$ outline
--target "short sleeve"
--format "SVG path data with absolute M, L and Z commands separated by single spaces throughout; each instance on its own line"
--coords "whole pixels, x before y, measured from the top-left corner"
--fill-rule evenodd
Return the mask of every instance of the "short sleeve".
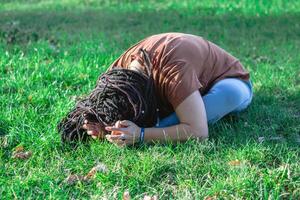
M 163 74 L 165 75 L 162 86 L 164 91 L 165 96 L 174 109 L 195 91 L 200 89 L 203 86 L 200 82 L 194 69 L 194 67 L 183 61 L 178 61 L 163 67 Z

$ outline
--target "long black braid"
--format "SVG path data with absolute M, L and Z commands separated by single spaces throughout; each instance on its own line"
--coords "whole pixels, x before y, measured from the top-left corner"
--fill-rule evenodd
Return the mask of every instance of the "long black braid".
M 146 70 L 146 74 L 136 71 L 116 67 L 100 76 L 94 89 L 88 96 L 77 103 L 74 109 L 70 111 L 66 117 L 58 124 L 58 129 L 61 134 L 62 141 L 64 142 L 85 141 L 88 137 L 87 132 L 82 128 L 85 118 L 90 121 L 99 123 L 103 132 L 108 134 L 103 127 L 114 125 L 117 120 L 129 120 L 142 127 L 150 127 L 155 125 L 158 113 L 157 112 L 157 103 L 154 88 L 154 82 L 151 73 L 151 62 L 149 56 L 146 51 L 141 50 L 145 62 Z

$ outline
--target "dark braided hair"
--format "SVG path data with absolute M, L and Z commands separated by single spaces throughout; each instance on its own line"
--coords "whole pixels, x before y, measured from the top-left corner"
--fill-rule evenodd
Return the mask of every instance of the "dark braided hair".
M 129 120 L 142 127 L 150 127 L 155 125 L 158 113 L 157 112 L 157 103 L 154 88 L 154 82 L 150 72 L 151 64 L 148 53 L 142 50 L 147 69 L 146 74 L 132 70 L 116 67 L 100 76 L 94 89 L 87 97 L 79 101 L 76 105 L 58 125 L 58 129 L 61 134 L 62 141 L 65 142 L 86 141 L 88 137 L 87 132 L 82 128 L 85 118 L 90 121 L 99 123 L 102 131 L 106 134 L 109 134 L 105 129 L 106 126 L 114 125 L 117 120 Z

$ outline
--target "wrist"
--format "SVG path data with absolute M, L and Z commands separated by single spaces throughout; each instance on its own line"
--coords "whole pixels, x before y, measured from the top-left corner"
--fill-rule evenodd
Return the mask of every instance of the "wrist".
M 144 141 L 145 131 L 145 128 L 143 127 L 140 128 L 140 133 L 139 142 L 141 145 Z

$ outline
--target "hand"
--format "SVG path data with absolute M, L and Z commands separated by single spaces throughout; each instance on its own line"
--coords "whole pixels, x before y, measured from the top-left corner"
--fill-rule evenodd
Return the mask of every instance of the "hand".
M 121 121 L 117 121 L 115 125 L 116 126 L 109 126 L 104 128 L 108 131 L 112 131 L 110 135 L 106 135 L 107 140 L 117 145 L 118 146 L 122 146 L 133 145 L 139 142 L 141 128 L 139 127 L 134 123 L 128 120 L 125 120 Z
M 93 122 L 86 120 L 84 120 L 84 123 L 82 127 L 83 129 L 87 130 L 87 134 L 91 136 L 94 139 L 101 138 L 99 139 L 104 138 L 104 136 L 102 132 L 101 131 L 101 127 L 99 123 Z

